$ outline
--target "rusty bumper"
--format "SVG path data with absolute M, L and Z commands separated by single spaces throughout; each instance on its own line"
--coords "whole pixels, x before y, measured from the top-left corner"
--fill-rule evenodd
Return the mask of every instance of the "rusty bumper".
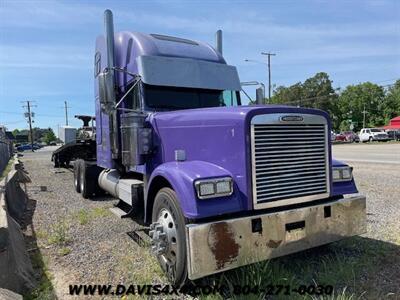
M 366 232 L 366 197 L 355 193 L 338 200 L 320 205 L 254 216 L 201 224 L 190 224 L 186 226 L 186 230 L 188 261 L 188 276 L 192 280 L 252 263 L 300 251 L 339 240 L 343 238 L 361 234 Z

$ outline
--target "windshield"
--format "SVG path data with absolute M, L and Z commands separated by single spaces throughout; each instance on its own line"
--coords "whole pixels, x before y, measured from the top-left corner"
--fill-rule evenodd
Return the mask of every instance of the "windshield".
M 156 86 L 144 84 L 143 92 L 146 106 L 152 109 L 164 109 L 168 110 L 191 109 L 196 108 L 217 107 L 236 106 L 240 105 L 240 97 L 238 91 L 225 90 L 227 91 L 201 89 L 185 88 L 176 87 Z

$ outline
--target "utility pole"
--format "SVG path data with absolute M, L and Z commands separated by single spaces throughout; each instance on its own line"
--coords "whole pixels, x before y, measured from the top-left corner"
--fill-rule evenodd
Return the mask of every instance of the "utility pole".
M 64 101 L 65 114 L 65 118 L 66 126 L 68 126 L 68 110 L 67 101 Z
M 365 128 L 366 118 L 366 106 L 364 102 L 363 117 L 363 128 Z
M 26 101 L 27 105 L 22 107 L 28 108 L 27 109 L 27 113 L 25 113 L 25 116 L 29 117 L 28 118 L 29 129 L 30 133 L 31 147 L 31 151 L 34 152 L 33 145 L 34 141 L 33 136 L 32 122 L 33 112 L 31 112 L 31 106 L 32 108 L 31 102 L 33 101 L 28 101 L 30 100 Z
M 270 102 L 271 96 L 271 70 L 270 57 L 272 56 L 276 56 L 276 54 L 268 52 L 263 52 L 260 54 L 265 55 L 268 57 L 268 98 Z

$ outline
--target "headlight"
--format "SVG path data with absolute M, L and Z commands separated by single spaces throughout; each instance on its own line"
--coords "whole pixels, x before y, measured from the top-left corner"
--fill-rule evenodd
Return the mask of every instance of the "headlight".
M 347 166 L 345 167 L 334 167 L 332 171 L 333 182 L 349 181 L 352 180 L 352 167 Z
M 195 181 L 195 186 L 197 193 L 198 198 L 201 199 L 213 198 L 217 197 L 230 196 L 233 192 L 233 182 L 232 178 L 228 177 L 223 178 L 209 179 L 203 180 L 199 180 Z

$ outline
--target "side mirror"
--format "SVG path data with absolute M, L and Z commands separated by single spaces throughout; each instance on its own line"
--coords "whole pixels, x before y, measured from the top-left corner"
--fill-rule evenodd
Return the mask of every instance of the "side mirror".
M 256 89 L 256 104 L 260 105 L 264 104 L 264 92 L 262 87 Z
M 98 80 L 99 98 L 99 99 L 101 106 L 105 111 L 105 112 L 109 114 L 112 110 L 115 103 L 114 79 L 112 72 L 106 71 L 101 73 L 97 76 Z

